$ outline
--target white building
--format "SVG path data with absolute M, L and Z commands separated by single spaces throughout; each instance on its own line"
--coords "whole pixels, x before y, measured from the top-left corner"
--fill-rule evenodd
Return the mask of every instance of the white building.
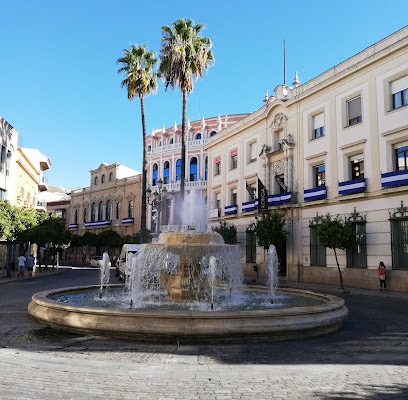
M 333 252 L 320 246 L 317 239 L 316 216 L 330 214 L 343 216 L 355 227 L 355 242 L 351 248 L 338 252 L 345 285 L 350 287 L 379 288 L 377 269 L 379 261 L 384 261 L 389 270 L 388 289 L 399 291 L 408 291 L 408 159 L 408 27 L 406 27 L 301 85 L 296 74 L 293 86 L 279 85 L 275 88 L 275 96 L 265 98 L 263 107 L 208 140 L 208 205 L 211 225 L 217 225 L 222 217 L 237 226 L 247 276 L 261 274 L 258 267 L 266 262 L 266 255 L 263 249 L 255 246 L 253 234 L 249 228 L 258 212 L 258 201 L 252 198 L 250 192 L 256 191 L 258 179 L 265 185 L 269 195 L 268 204 L 270 210 L 279 209 L 286 218 L 288 235 L 285 254 L 280 254 L 283 274 L 291 281 L 338 284 L 339 277 Z

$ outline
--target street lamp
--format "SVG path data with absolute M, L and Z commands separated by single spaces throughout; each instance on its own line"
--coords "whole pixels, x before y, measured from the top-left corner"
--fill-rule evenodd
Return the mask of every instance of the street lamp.
M 160 217 L 162 209 L 167 205 L 169 200 L 171 200 L 173 196 L 173 191 L 170 195 L 170 198 L 167 197 L 168 192 L 166 188 L 167 187 L 163 187 L 163 183 L 161 178 L 158 180 L 157 187 L 159 189 L 152 193 L 151 189 L 149 187 L 145 192 L 148 204 L 155 208 L 157 213 L 156 226 L 156 236 L 158 236 L 160 232 Z

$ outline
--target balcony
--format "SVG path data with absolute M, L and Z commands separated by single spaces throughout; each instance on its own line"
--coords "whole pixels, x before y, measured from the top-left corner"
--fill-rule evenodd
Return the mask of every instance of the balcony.
M 109 220 L 105 220 L 103 221 L 99 221 L 85 222 L 84 225 L 86 227 L 98 227 L 107 226 L 111 225 L 111 221 Z
M 69 224 L 69 229 L 76 229 L 80 226 L 76 223 L 72 223 L 74 224 Z
M 48 181 L 47 177 L 43 175 L 44 176 L 40 176 L 39 183 L 38 182 L 38 187 L 39 191 L 44 191 L 48 190 Z
M 320 186 L 320 187 L 309 189 L 304 190 L 304 201 L 313 201 L 318 200 L 325 199 L 327 195 L 327 190 L 326 186 Z
M 381 174 L 381 182 L 382 188 L 384 188 L 400 186 L 408 185 L 408 170 L 403 170 L 401 171 L 397 171 Z
M 281 205 L 286 203 L 290 203 L 292 199 L 292 192 L 285 192 L 287 193 L 283 193 L 274 195 L 269 195 L 268 198 L 268 206 L 276 206 Z
M 236 205 L 227 205 L 229 206 L 225 206 L 224 213 L 226 216 L 229 215 L 237 214 L 238 212 L 238 206 Z
M 356 179 L 339 183 L 338 185 L 338 189 L 339 195 L 346 195 L 365 192 L 366 186 L 366 181 L 363 177 L 362 179 Z
M 122 220 L 122 224 L 130 224 L 134 223 L 134 219 L 133 217 L 129 217 L 127 218 L 123 218 Z
M 254 201 L 244 202 L 242 204 L 242 212 L 248 212 L 255 211 L 258 207 L 258 201 L 256 200 L 252 200 Z

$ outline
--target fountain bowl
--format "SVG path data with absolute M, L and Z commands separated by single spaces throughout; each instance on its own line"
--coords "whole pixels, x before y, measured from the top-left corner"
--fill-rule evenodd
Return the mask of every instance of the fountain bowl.
M 335 296 L 294 289 L 278 289 L 281 294 L 308 296 L 322 300 L 321 304 L 313 306 L 273 309 L 228 311 L 152 311 L 131 309 L 127 310 L 72 305 L 53 300 L 52 297 L 67 294 L 73 294 L 96 289 L 98 285 L 85 287 L 74 287 L 40 292 L 33 295 L 28 307 L 29 314 L 37 320 L 49 326 L 71 332 L 78 332 L 89 335 L 131 339 L 145 342 L 176 343 L 206 343 L 274 341 L 311 337 L 330 333 L 339 329 L 349 314 L 343 299 Z M 113 287 L 121 285 L 109 285 Z

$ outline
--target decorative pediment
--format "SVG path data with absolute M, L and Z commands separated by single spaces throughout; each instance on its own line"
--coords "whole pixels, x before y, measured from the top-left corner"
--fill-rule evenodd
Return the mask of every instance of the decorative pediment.
M 270 126 L 274 132 L 279 131 L 285 128 L 283 127 L 286 127 L 288 118 L 288 117 L 282 113 L 277 113 L 273 119 L 270 125 Z

